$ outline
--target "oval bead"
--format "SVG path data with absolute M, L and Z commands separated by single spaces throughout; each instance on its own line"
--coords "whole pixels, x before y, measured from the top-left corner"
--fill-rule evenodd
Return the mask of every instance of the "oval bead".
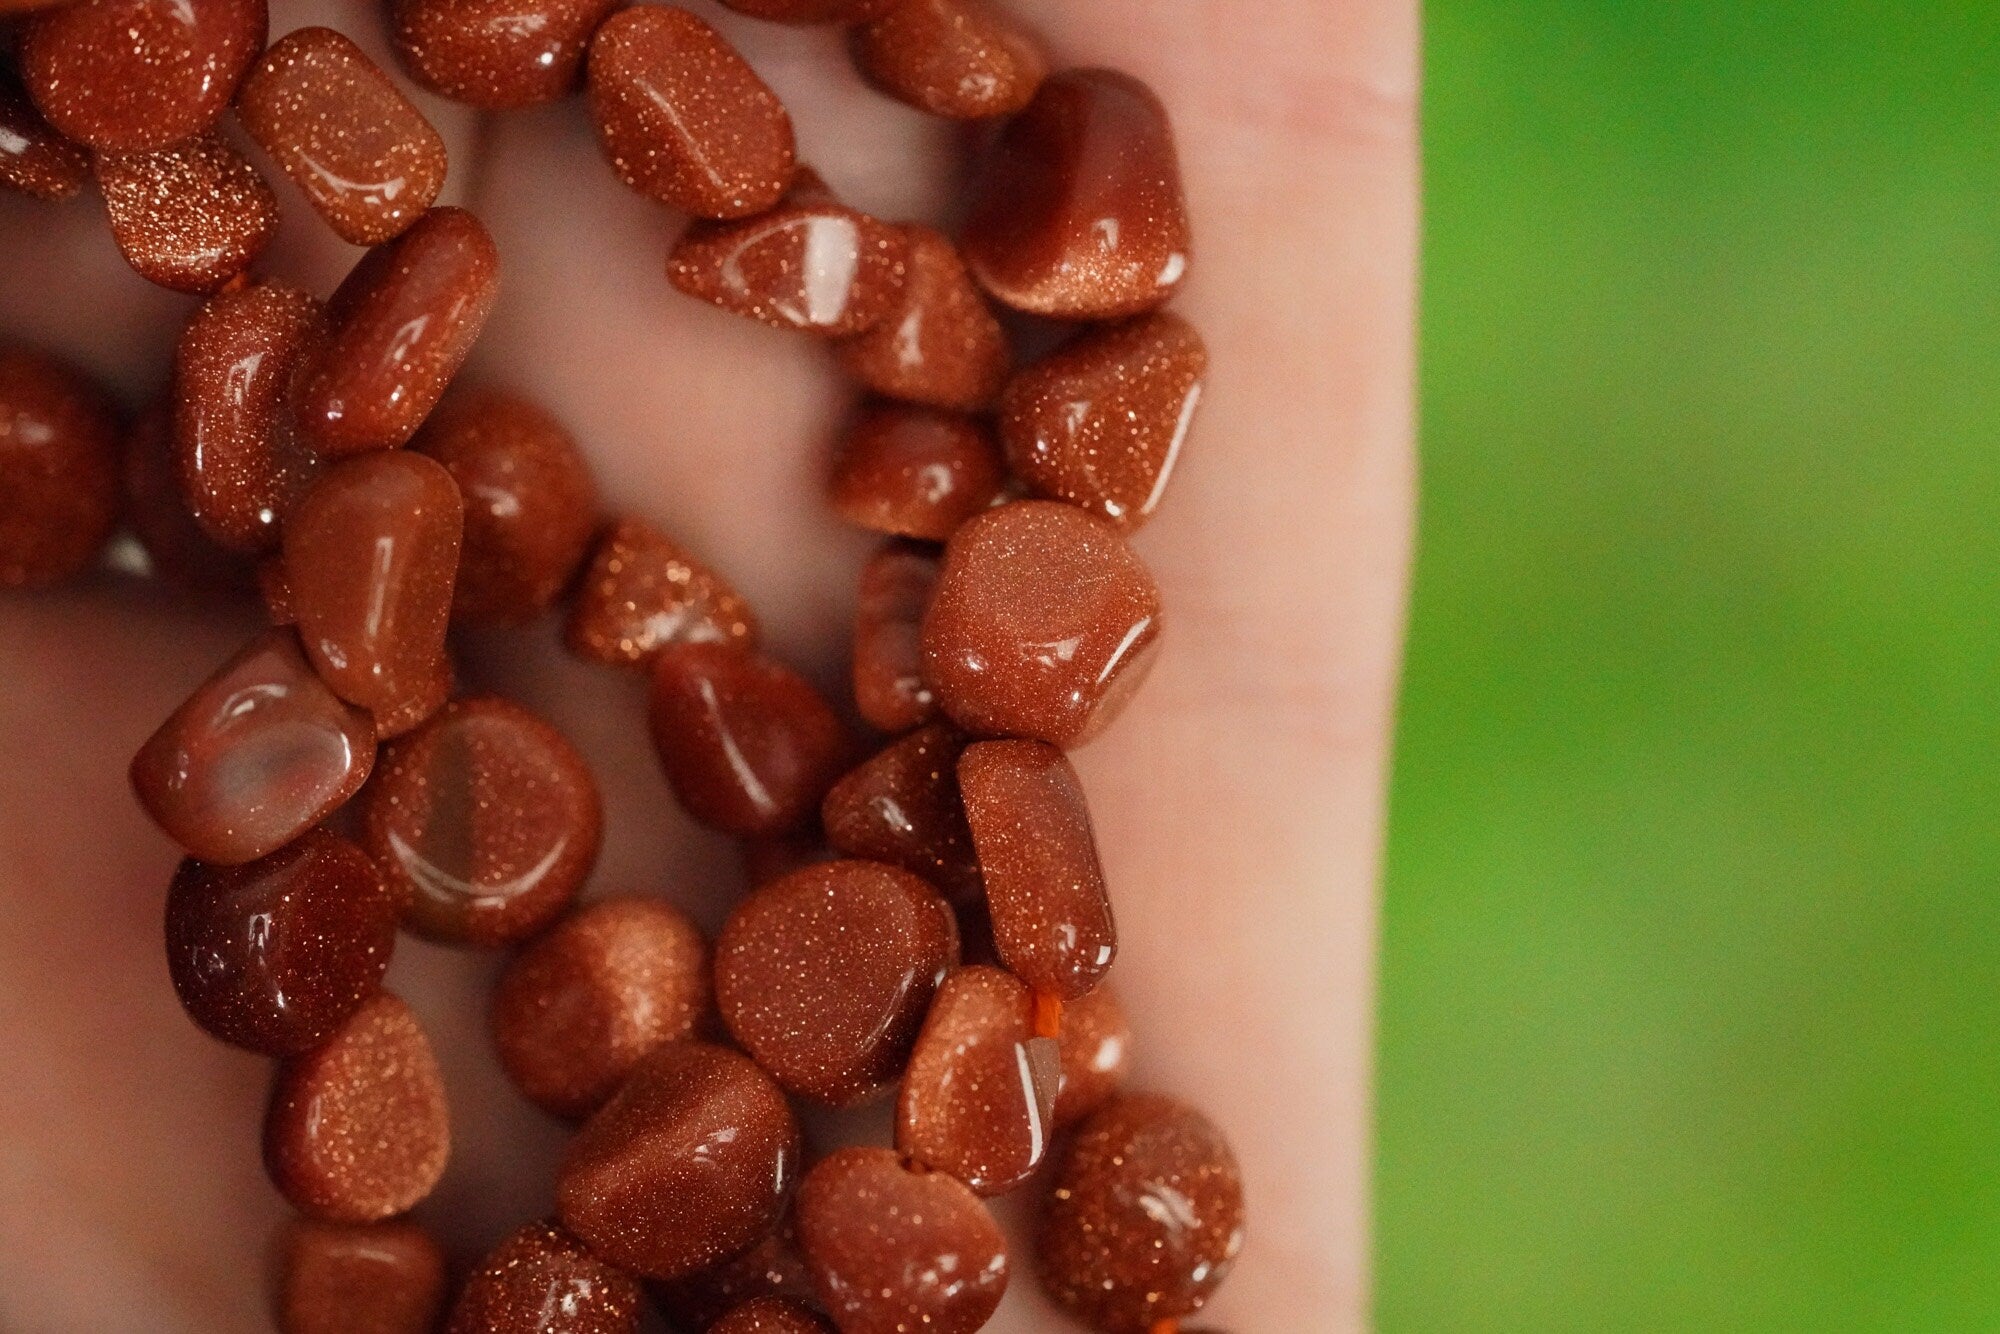
M 0 344 L 0 588 L 49 585 L 76 575 L 90 565 L 110 535 L 119 513 L 118 427 L 107 397 L 69 364 L 31 348 Z
M 754 645 L 759 636 L 757 619 L 748 604 L 726 581 L 667 536 L 638 518 L 624 515 L 613 522 L 598 543 L 579 587 L 564 639 L 569 649 L 580 656 L 609 666 L 645 666 L 660 648 L 676 642 Z
M 620 0 L 391 0 L 392 38 L 404 68 L 416 82 L 443 96 L 485 109 L 510 109 L 560 100 L 578 88 L 591 36 Z
M 992 428 L 974 417 L 911 405 L 877 403 L 862 407 L 843 436 L 829 491 L 834 510 L 852 524 L 894 536 L 943 541 L 966 520 L 989 507 L 1006 479 Z
M 90 173 L 89 153 L 54 130 L 34 107 L 11 71 L 0 69 L 0 183 L 39 199 L 56 202 L 76 196 Z
M 1100 984 L 1091 993 L 1063 1006 L 1058 1044 L 1061 1068 L 1060 1088 L 1053 1113 L 1055 1126 L 1062 1129 L 1089 1114 L 1116 1093 L 1126 1078 L 1133 1038 L 1126 1015 L 1110 984 Z
M 950 239 L 927 226 L 906 225 L 905 279 L 896 306 L 871 329 L 835 343 L 835 355 L 846 373 L 867 388 L 888 398 L 968 412 L 991 404 L 1006 378 L 1011 356 L 1007 337 Z
M 181 492 L 173 440 L 173 415 L 169 399 L 162 397 L 143 410 L 126 435 L 120 463 L 124 521 L 144 549 L 150 575 L 186 592 L 210 599 L 247 592 L 253 587 L 253 572 L 246 561 L 217 544 L 195 520 Z
M 676 1327 L 704 1331 L 736 1307 L 767 1296 L 807 1299 L 814 1295 L 811 1281 L 788 1219 L 767 1233 L 764 1238 L 737 1256 L 683 1278 L 658 1283 L 650 1286 L 654 1299 Z
M 509 1235 L 484 1258 L 465 1283 L 446 1326 L 446 1334 L 631 1334 L 639 1328 L 641 1295 L 635 1279 L 594 1256 L 576 1237 L 551 1222 L 533 1222 Z
M 878 550 L 863 568 L 857 596 L 851 667 L 856 708 L 867 724 L 886 732 L 903 732 L 932 718 L 938 712 L 937 696 L 925 676 L 920 627 L 942 566 L 934 551 L 911 543 L 893 542 Z
M 131 268 L 149 281 L 172 290 L 204 294 L 214 291 L 249 266 L 275 236 L 278 218 L 276 200 L 257 169 L 221 137 L 208 134 L 159 150 L 99 154 L 94 171 L 106 204 L 115 241 Z
M 983 885 L 959 790 L 957 762 L 967 740 L 944 725 L 930 725 L 892 743 L 841 778 L 828 793 L 822 807 L 822 824 L 828 843 L 850 856 L 898 866 L 919 876 L 955 902 L 981 897 Z
M 756 1299 L 733 1310 L 711 1327 L 708 1334 L 838 1334 L 834 1327 L 810 1307 L 802 1302 L 783 1297 L 768 1296 Z
M 430 1334 L 436 1327 L 445 1295 L 445 1261 L 438 1244 L 421 1225 L 405 1220 L 360 1225 L 331 1223 L 295 1218 L 285 1225 L 278 1244 L 273 1315 L 279 1334 Z
M 1011 114 L 1027 106 L 1049 70 L 1047 59 L 1034 35 L 1023 25 L 980 0 L 902 0 L 880 16 L 852 30 L 851 47 L 856 64 L 868 81 L 885 93 L 931 114 L 956 119 L 978 119 Z
M 863 332 L 885 319 L 899 304 L 908 245 L 902 230 L 852 209 L 817 190 L 795 190 L 785 203 L 756 216 L 729 222 L 696 222 L 681 235 L 668 256 L 667 277 L 677 290 L 731 312 L 783 329 L 840 337 Z
M 899 0 L 722 0 L 729 9 L 761 19 L 794 25 L 860 22 L 884 12 Z

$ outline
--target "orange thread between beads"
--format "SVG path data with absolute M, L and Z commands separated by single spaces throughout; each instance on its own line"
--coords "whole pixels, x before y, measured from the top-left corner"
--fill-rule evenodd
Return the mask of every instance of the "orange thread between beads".
M 1057 1038 L 1061 1035 L 1064 1007 L 1063 1000 L 1058 996 L 1038 991 L 1033 998 L 1033 1028 L 1036 1037 Z M 1175 1334 L 1170 1329 L 1166 1334 Z
M 1179 1321 L 1174 1318 L 1163 1318 L 1153 1323 L 1147 1334 L 1179 1334 Z

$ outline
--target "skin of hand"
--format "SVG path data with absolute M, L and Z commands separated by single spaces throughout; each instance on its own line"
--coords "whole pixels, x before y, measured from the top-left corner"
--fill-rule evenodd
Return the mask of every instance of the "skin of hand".
M 1078 754 L 1122 928 L 1115 982 L 1137 1030 L 1133 1084 L 1190 1098 L 1225 1127 L 1245 1169 L 1251 1231 L 1240 1264 L 1200 1324 L 1250 1331 L 1361 1329 L 1366 1323 L 1368 1092 L 1378 854 L 1413 505 L 1411 421 L 1416 204 L 1416 9 L 1408 1 L 1011 0 L 1067 64 L 1115 64 L 1152 82 L 1173 114 L 1196 230 L 1194 274 L 1177 305 L 1206 335 L 1213 369 L 1192 441 L 1158 515 L 1134 542 L 1163 587 L 1167 632 L 1151 682 L 1108 734 Z M 256 1144 L 268 1063 L 212 1042 L 179 1013 L 161 956 L 161 904 L 176 855 L 130 799 L 124 769 L 143 737 L 253 627 L 252 613 L 197 606 L 107 578 L 81 588 L 0 599 L 0 1145 L 0 1329 L 224 1332 L 264 1328 L 264 1249 L 283 1206 L 262 1178 Z M 661 263 L 676 220 L 619 185 L 603 164 L 579 101 L 479 123 L 463 109 L 419 95 L 453 149 L 452 189 L 490 224 L 502 253 L 504 295 L 471 369 L 542 398 L 584 443 L 608 505 L 658 519 L 727 573 L 763 613 L 774 649 L 838 692 L 855 574 L 871 542 L 838 526 L 819 499 L 829 439 L 849 398 L 819 347 L 690 302 L 666 287 Z M 739 889 L 734 848 L 677 813 L 643 739 L 641 683 L 566 659 L 550 626 L 464 645 L 467 678 L 537 707 L 585 749 L 606 792 L 608 838 L 594 888 L 667 894 L 714 927 Z M 548 1207 L 550 1174 L 566 1136 L 510 1092 L 491 1057 L 483 1011 L 497 959 L 403 940 L 388 984 L 417 1006 L 443 1059 L 454 1107 L 454 1166 L 421 1212 L 461 1262 Z M 0 335 L 49 345 L 102 375 L 133 403 L 160 388 L 186 300 L 150 288 L 121 264 L 91 193 L 62 206 L 0 197 Z M 852 76 L 836 33 L 759 26 L 697 0 L 789 103 L 807 159 L 856 205 L 891 217 L 936 217 L 960 155 L 960 132 L 872 94 Z M 288 221 L 261 269 L 326 293 L 354 259 L 274 174 Z M 391 69 L 373 9 L 327 0 L 278 5 L 272 31 L 323 21 L 354 35 Z M 1014 1279 L 994 1334 L 1062 1328 L 1038 1290 L 1026 1241 L 1016 1240 Z M 815 1124 L 821 1136 L 887 1135 L 885 1110 Z M 1032 1209 L 1019 1198 L 999 1206 L 1018 1240 Z

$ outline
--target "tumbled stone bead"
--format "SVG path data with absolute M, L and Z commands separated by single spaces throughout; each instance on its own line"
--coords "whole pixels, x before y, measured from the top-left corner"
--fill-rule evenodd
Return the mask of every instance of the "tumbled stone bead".
M 759 625 L 749 605 L 727 582 L 666 535 L 636 517 L 624 516 L 614 521 L 600 539 L 580 584 L 565 634 L 566 645 L 579 656 L 611 666 L 647 666 L 658 649 L 677 642 L 755 645 Z
M 1132 1038 L 1129 1023 L 1110 983 L 1101 983 L 1091 993 L 1065 1005 L 1061 1013 L 1061 1032 L 1058 1039 L 1061 1070 L 1060 1088 L 1053 1112 L 1054 1125 L 1060 1130 L 1087 1115 L 1118 1091 L 1124 1081 L 1130 1061 Z
M 1073 766 L 1057 747 L 1037 741 L 1002 740 L 973 743 L 959 758 L 958 773 L 964 808 L 978 854 L 997 948 L 1006 967 L 1038 991 L 1068 1002 L 1089 994 L 1110 967 L 1116 952 L 1116 933 L 1085 798 Z
M 592 35 L 620 0 L 392 0 L 390 8 L 393 42 L 404 67 L 416 82 L 443 96 L 485 109 L 510 109 L 558 100 L 575 91 L 581 80 L 585 55 Z
M 1007 123 L 976 178 L 962 246 L 971 270 L 988 292 L 1016 309 L 1059 318 L 1107 319 L 1151 310 L 1166 301 L 1181 285 L 1188 269 L 1190 234 L 1175 145 L 1165 110 L 1150 88 L 1127 74 L 1101 69 L 1068 70 L 1046 79 L 1029 108 Z
M 988 424 L 974 417 L 912 405 L 877 403 L 863 406 L 845 431 L 829 488 L 834 510 L 852 524 L 891 535 L 942 541 L 967 519 L 989 507 L 1005 480 L 996 441 Z
M 718 1007 L 731 1035 L 789 1091 L 835 1106 L 855 1105 L 887 1088 L 903 1070 L 936 986 L 958 957 L 955 925 L 948 904 L 925 882 L 895 867 L 864 861 L 840 861 L 808 866 L 754 890 L 732 913 L 716 942 L 715 982 Z
M 896 1154 L 883 1148 L 841 1148 L 815 1165 L 801 1184 L 796 1209 L 797 1234 L 821 1300 L 843 1334 L 897 1334 L 920 1329 L 930 1334 L 973 1334 L 992 1316 L 1006 1290 L 1008 1267 L 1004 1236 L 985 1206 L 968 1187 L 945 1173 L 906 1169 Z
M 408 731 L 442 703 L 441 685 L 448 681 L 445 642 L 463 528 L 463 503 L 453 477 L 434 459 L 408 452 L 384 452 L 347 459 L 327 471 L 298 501 L 284 526 L 282 550 L 290 600 L 308 656 L 336 694 L 371 711 L 384 737 Z
M 1069 506 L 1044 500 L 1006 504 L 966 523 L 953 536 L 921 630 L 925 673 L 947 715 L 974 733 L 1028 736 L 1069 747 L 1086 743 L 1121 712 L 1151 666 L 1160 628 L 1160 599 L 1151 575 L 1108 522 Z
M 0 68 L 0 184 L 44 200 L 55 201 L 71 198 L 78 193 L 89 174 L 89 156 L 83 148 L 58 134 L 35 108 L 10 70 Z
M 781 205 L 757 216 L 728 222 L 696 222 L 681 235 L 668 256 L 667 279 L 680 291 L 729 311 L 779 328 L 839 337 L 860 333 L 878 324 L 897 308 L 903 283 L 907 242 L 903 231 L 810 190 L 795 190 Z
M 277 546 L 282 520 L 325 465 L 300 438 L 292 405 L 292 389 L 307 358 L 328 336 L 324 307 L 314 297 L 276 281 L 263 281 L 213 297 L 194 314 L 177 342 L 174 371 L 174 448 L 181 488 L 194 519 L 220 544 L 235 552 L 259 553 Z
M 938 707 L 935 693 L 924 674 L 920 626 L 940 571 L 940 560 L 933 551 L 913 543 L 893 542 L 879 549 L 864 566 L 858 589 L 851 667 L 856 709 L 868 724 L 885 732 L 903 732 L 935 716 Z
M 273 1316 L 279 1334 L 430 1334 L 436 1328 L 445 1295 L 445 1260 L 437 1243 L 421 1225 L 405 1220 L 357 1225 L 294 1218 L 283 1228 L 277 1248 Z
M 444 464 L 465 500 L 465 531 L 453 602 L 452 619 L 461 624 L 510 625 L 526 622 L 549 607 L 570 582 L 584 556 L 596 525 L 596 488 L 587 465 L 570 434 L 541 407 L 526 398 L 501 390 L 483 388 L 449 393 L 413 441 L 413 447 Z
M 365 853 L 348 841 L 324 830 L 312 830 L 270 855 L 240 866 L 214 866 L 191 859 L 182 862 L 168 890 L 165 932 L 170 975 L 182 1005 L 194 1021 L 217 1039 L 270 1056 L 298 1053 L 324 1040 L 377 989 L 393 952 L 400 904 Z
M 22 79 L 40 112 L 62 134 L 102 153 L 158 150 L 208 130 L 224 112 L 249 66 L 263 49 L 268 29 L 265 0 L 80 0 L 30 16 L 22 26 L 19 54 Z
M 643 1276 L 667 1280 L 691 1275 L 748 1249 L 776 1225 L 792 1195 L 801 1155 L 800 1131 L 782 1091 L 752 1060 L 727 1048 L 686 1040 L 668 1044 L 646 1059 L 608 1103 L 588 1121 L 573 1140 L 557 1180 L 558 1211 L 564 1224 L 602 1258 Z
M 838 1334 L 834 1327 L 805 1303 L 784 1297 L 766 1296 L 743 1304 L 710 1327 L 710 1334 Z
M 744 836 L 771 836 L 790 831 L 812 816 L 838 773 L 845 749 L 843 730 L 828 704 L 804 678 L 769 657 L 725 643 L 675 643 L 659 651 L 653 661 L 649 721 L 656 752 L 676 797 L 691 816 L 709 827 Z
M 698 217 L 726 219 L 765 212 L 780 200 L 794 176 L 795 150 L 792 122 L 781 102 L 728 42 L 703 20 L 682 8 L 651 6 L 626 9 L 605 22 L 591 41 L 587 74 L 591 112 L 602 146 L 617 175 L 635 190 Z
M 402 1213 L 427 1196 L 443 1172 L 450 1150 L 450 1128 L 443 1083 L 428 1040 L 406 1003 L 385 991 L 368 1000 L 319 1046 L 278 1068 L 264 1125 L 264 1160 L 272 1181 L 293 1206 L 309 1216 L 340 1222 L 374 1222 Z
M 1244 1199 L 1237 1161 L 1220 1131 L 1197 1110 L 1162 1095 L 1138 1094 L 1116 1097 L 1083 1123 L 1062 1155 L 1037 1237 L 1040 1277 L 1049 1294 L 1072 1315 L 1104 1334 L 1146 1334 L 1160 1322 L 1181 1319 L 1200 1309 L 1225 1278 L 1243 1242 Z
M 602 807 L 596 784 L 584 759 L 558 731 L 520 706 L 495 696 L 455 699 L 421 728 L 385 746 L 375 776 L 360 800 L 361 840 L 391 882 L 407 889 L 406 925 L 431 939 L 491 947 L 527 938 L 556 918 L 573 901 L 596 861 L 602 838 Z
M 1023 25 L 981 0 L 902 0 L 879 17 L 854 29 L 850 40 L 855 62 L 866 78 L 881 91 L 931 114 L 958 119 L 977 119 L 1011 114 L 1028 105 L 1048 70 L 1047 59 L 1034 35 Z
M 49 585 L 78 574 L 91 563 L 112 531 L 118 512 L 118 425 L 105 395 L 69 364 L 31 348 L 0 344 L 0 588 Z
M 252 587 L 251 567 L 239 556 L 224 549 L 199 526 L 182 495 L 173 440 L 173 413 L 168 399 L 161 398 L 144 409 L 127 433 L 119 462 L 124 521 L 144 549 L 150 575 L 185 591 L 211 597 L 246 592 Z
M 803 1300 L 813 1296 L 813 1286 L 788 1218 L 747 1250 L 716 1265 L 680 1279 L 649 1285 L 655 1301 L 675 1326 L 695 1331 L 706 1330 L 731 1310 L 762 1297 L 786 1297 Z
M 1001 435 L 1010 468 L 1038 495 L 1068 502 L 1102 516 L 1125 532 L 1136 530 L 1155 510 L 1172 474 L 1201 395 L 1207 363 L 1206 349 L 1196 329 L 1173 313 L 1159 313 L 1088 332 L 1014 375 L 1004 390 L 998 409 Z
M 342 239 L 358 245 L 377 245 L 401 234 L 423 215 L 437 195 L 447 172 L 446 148 L 439 134 L 379 67 L 347 37 L 327 27 L 308 27 L 295 30 L 274 43 L 245 81 L 237 99 L 237 117 L 248 133 L 296 184 L 312 206 Z
M 722 0 L 727 7 L 757 18 L 794 25 L 859 22 L 884 12 L 899 0 Z
M 255 167 L 222 138 L 211 133 L 159 150 L 99 154 L 94 170 L 107 207 L 113 236 L 127 262 L 146 280 L 179 292 L 211 293 L 250 265 L 275 235 L 278 219 L 276 199 Z
M 141 748 L 131 766 L 130 781 L 142 805 L 170 838 L 198 860 L 227 866 L 249 862 L 275 851 L 324 819 L 360 789 L 374 761 L 376 737 L 370 716 L 335 697 L 311 668 L 290 629 L 272 629 L 255 637 L 191 695 Z
M 488 1254 L 465 1282 L 446 1327 L 446 1334 L 633 1334 L 639 1327 L 641 1293 L 634 1278 L 593 1255 L 581 1241 L 553 1222 L 535 1222 L 513 1232 Z
M 849 856 L 892 864 L 918 875 L 956 902 L 981 896 L 982 880 L 960 797 L 956 766 L 966 739 L 944 725 L 930 725 L 892 743 L 841 778 L 827 794 L 820 814 L 827 841 Z
M 1011 356 L 1006 336 L 950 239 L 931 228 L 906 224 L 905 280 L 896 306 L 871 329 L 833 345 L 841 368 L 865 387 L 886 397 L 948 409 L 972 411 L 992 403 L 1006 376 Z
M 491 1023 L 502 1065 L 522 1094 L 553 1115 L 579 1120 L 604 1103 L 646 1056 L 666 1043 L 695 1035 L 711 1004 L 708 944 L 697 927 L 682 913 L 661 900 L 629 897 L 599 900 L 567 918 L 536 939 L 510 962 L 495 988 Z
M 954 970 L 938 989 L 900 1086 L 896 1132 L 896 1150 L 930 1168 L 950 1174 L 982 1195 L 999 1195 L 1019 1184 L 1039 1165 L 1053 1132 L 1053 1107 L 1061 1077 L 1056 1039 L 1034 1034 L 1033 995 L 1024 984 L 1001 969 L 975 965 Z
M 335 334 L 309 367 L 300 392 L 299 419 L 310 440 L 326 453 L 341 454 L 398 447 L 407 442 L 426 418 L 469 353 L 498 295 L 498 257 L 486 228 L 471 214 L 458 208 L 440 207 L 429 210 L 403 235 L 367 253 L 344 280 L 329 304 Z

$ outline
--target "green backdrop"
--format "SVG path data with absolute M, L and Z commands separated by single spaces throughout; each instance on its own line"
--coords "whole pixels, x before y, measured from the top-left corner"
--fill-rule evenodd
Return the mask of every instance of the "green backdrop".
M 1434 0 L 1428 7 L 1422 534 L 1390 839 L 1380 1053 L 1377 1308 L 1385 1331 L 2000 1330 L 2000 2 L 1761 3 L 1757 0 Z

